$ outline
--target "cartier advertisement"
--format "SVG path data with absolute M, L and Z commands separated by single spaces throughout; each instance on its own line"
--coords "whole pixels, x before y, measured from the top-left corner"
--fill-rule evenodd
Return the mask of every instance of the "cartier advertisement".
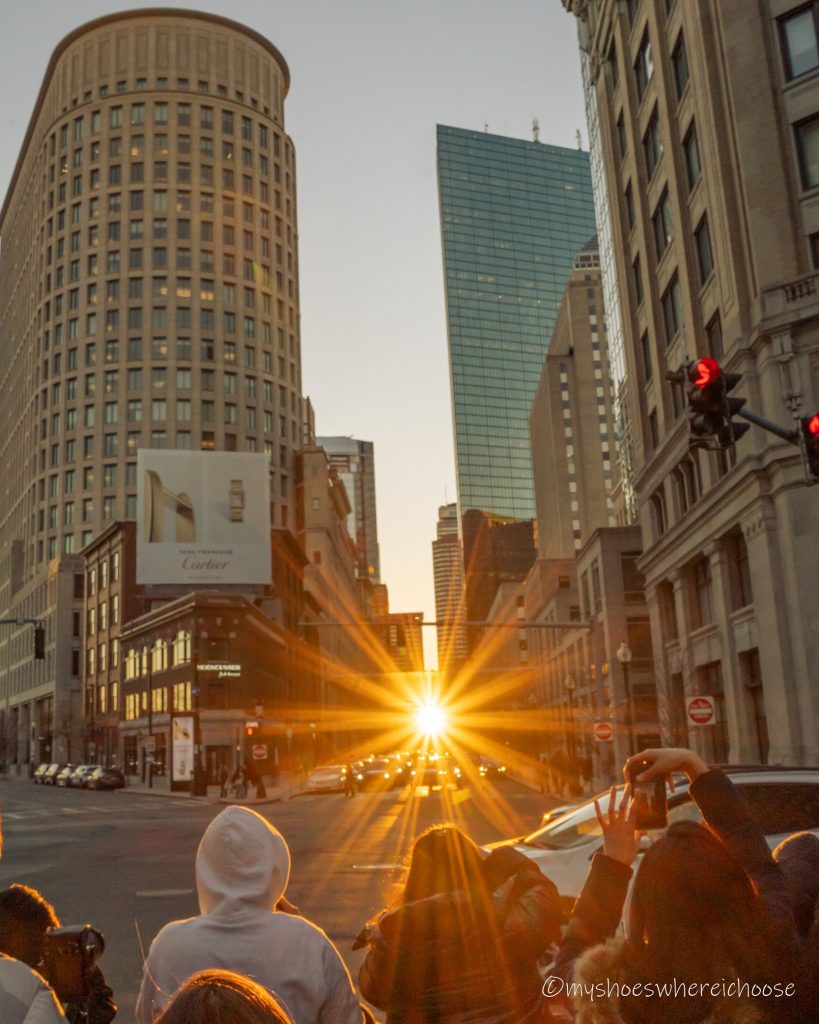
M 271 579 L 269 488 L 269 458 L 263 454 L 141 449 L 137 456 L 137 582 L 143 584 L 269 584 Z

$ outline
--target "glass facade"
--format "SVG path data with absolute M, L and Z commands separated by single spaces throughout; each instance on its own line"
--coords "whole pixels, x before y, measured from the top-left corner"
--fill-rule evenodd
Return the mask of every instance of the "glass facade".
M 532 474 L 528 419 L 563 293 L 577 253 L 596 232 L 588 152 L 439 125 L 437 130 L 439 187 L 459 503 L 461 515 L 472 509 L 515 519 L 534 519 L 536 515 Z

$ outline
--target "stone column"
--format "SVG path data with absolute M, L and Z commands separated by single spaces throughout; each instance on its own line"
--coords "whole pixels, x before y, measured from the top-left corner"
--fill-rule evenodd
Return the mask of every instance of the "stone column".
M 781 553 L 779 549 L 776 512 L 769 502 L 757 506 L 741 523 L 747 549 L 759 645 L 758 649 L 770 743 L 769 763 L 801 764 L 805 755 L 800 728 L 800 697 L 797 676 L 791 651 L 786 583 L 783 578 Z
M 709 560 L 712 585 L 712 594 L 715 622 L 719 633 L 721 657 L 721 670 L 724 698 L 724 710 L 729 750 L 729 760 L 733 763 L 753 763 L 759 760 L 757 748 L 754 738 L 754 728 L 748 712 L 748 704 L 740 676 L 732 625 L 729 618 L 731 606 L 731 593 L 729 571 L 726 550 L 723 541 L 717 538 L 703 550 Z
M 680 568 L 676 568 L 668 575 L 673 587 L 675 611 L 678 631 L 680 663 L 683 677 L 684 691 L 686 698 L 699 694 L 690 636 L 693 628 L 690 605 L 690 583 L 688 577 Z M 697 728 L 691 729 L 687 724 L 691 748 L 702 756 L 707 757 L 708 749 L 702 729 Z

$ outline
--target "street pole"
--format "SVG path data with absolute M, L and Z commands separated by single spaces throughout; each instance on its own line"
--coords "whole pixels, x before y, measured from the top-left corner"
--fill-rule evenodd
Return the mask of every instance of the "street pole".
M 634 723 L 633 705 L 629 677 L 629 665 L 633 656 L 631 651 L 624 640 L 619 646 L 616 652 L 616 656 L 622 667 L 626 702 L 626 720 L 628 743 L 628 755 L 632 756 L 635 752 L 633 723 Z
M 152 704 L 152 681 L 153 651 L 149 646 L 147 649 L 147 668 L 148 672 L 147 676 L 148 686 L 148 751 L 150 755 L 147 765 L 148 787 L 153 789 L 153 775 L 154 751 L 152 743 L 153 737 Z
M 576 769 L 576 749 L 574 731 L 574 708 L 573 695 L 576 684 L 573 676 L 567 675 L 564 681 L 564 687 L 567 692 L 568 714 L 567 753 L 570 766 L 570 772 L 574 773 Z

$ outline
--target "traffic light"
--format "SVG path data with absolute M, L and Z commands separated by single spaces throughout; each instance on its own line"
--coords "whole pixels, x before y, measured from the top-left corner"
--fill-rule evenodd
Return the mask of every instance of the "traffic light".
M 808 470 L 813 477 L 819 478 L 819 411 L 812 415 L 801 418 L 800 422 L 803 438 Z
M 246 722 L 245 732 L 248 739 L 253 738 L 256 734 L 258 727 L 258 722 Z
M 34 658 L 38 660 L 45 660 L 45 626 L 40 623 L 36 623 L 34 629 Z
M 715 439 L 720 447 L 730 447 L 750 428 L 749 424 L 733 423 L 733 416 L 745 405 L 745 398 L 730 398 L 729 394 L 741 380 L 741 374 L 725 374 L 716 360 L 709 356 L 689 362 L 686 367 L 686 374 L 691 385 L 688 390 L 688 408 L 691 436 L 697 439 Z

